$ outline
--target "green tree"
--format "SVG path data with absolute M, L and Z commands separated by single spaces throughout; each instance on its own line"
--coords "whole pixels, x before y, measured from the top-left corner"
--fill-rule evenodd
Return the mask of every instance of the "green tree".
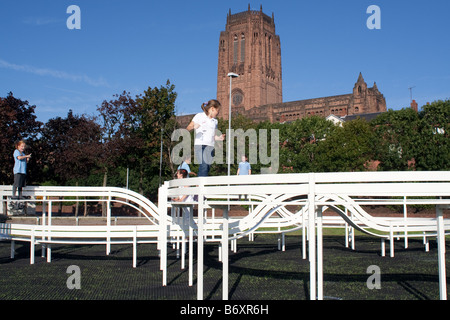
M 233 158 L 231 159 L 230 174 L 235 175 L 237 171 L 238 165 L 241 160 L 238 154 L 238 146 L 239 142 L 236 135 L 241 134 L 247 134 L 251 130 L 257 130 L 257 125 L 255 122 L 241 114 L 232 114 L 231 125 L 231 129 L 234 134 L 232 144 L 233 148 L 232 152 Z M 213 176 L 227 175 L 228 171 L 227 158 L 228 134 L 223 141 L 216 142 L 215 147 L 215 152 L 221 163 L 215 163 L 211 168 L 210 175 Z M 218 129 L 220 133 L 226 133 L 229 128 L 229 123 L 228 119 L 223 119 L 219 117 L 218 120 Z M 249 143 L 251 143 L 247 136 L 245 139 L 245 151 L 247 158 L 249 154 Z M 253 172 L 257 172 L 254 169 Z
M 449 137 L 450 129 L 450 100 L 439 100 L 427 105 L 423 106 L 419 115 L 420 119 L 419 127 L 420 137 L 417 142 L 418 148 L 416 159 L 416 166 L 417 170 L 450 170 L 450 141 Z
M 317 116 L 303 118 L 290 123 L 280 125 L 280 139 L 281 147 L 280 152 L 281 172 L 310 172 L 318 170 L 317 152 L 321 150 L 319 146 L 324 143 L 327 139 L 331 137 L 336 130 L 336 126 L 332 122 Z
M 157 195 L 157 190 L 160 183 L 167 179 L 172 179 L 176 169 L 171 161 L 170 153 L 172 148 L 171 134 L 176 127 L 175 110 L 175 103 L 177 96 L 174 85 L 168 80 L 165 86 L 149 88 L 141 95 L 136 98 L 138 109 L 136 120 L 139 126 L 136 130 L 137 135 L 143 143 L 140 147 L 135 150 L 139 175 L 139 191 L 143 194 L 148 194 L 152 199 L 156 199 Z
M 409 170 L 417 155 L 418 150 L 418 146 L 417 142 L 419 138 L 419 116 L 411 107 L 396 111 L 391 110 L 380 115 L 371 122 L 374 132 L 372 143 L 374 154 L 374 160 L 380 161 L 379 170 L 389 171 L 390 170 Z
M 357 171 L 364 171 L 368 162 L 373 159 L 373 152 L 371 142 L 373 138 L 373 132 L 368 122 L 360 118 L 350 121 L 344 123 L 342 127 L 338 127 L 318 145 L 316 152 L 315 163 L 316 171 L 320 172 Z
M 0 161 L 2 165 L 0 169 L 0 183 L 5 184 L 13 184 L 13 170 L 14 160 L 12 155 L 15 147 L 15 143 L 20 140 L 26 140 L 27 146 L 26 152 L 32 154 L 27 170 L 27 181 L 37 181 L 41 178 L 39 156 L 38 140 L 37 136 L 43 123 L 36 120 L 35 110 L 36 106 L 30 106 L 28 101 L 24 101 L 14 97 L 12 92 L 9 92 L 6 98 L 0 97 Z
M 101 154 L 101 131 L 100 127 L 95 120 L 84 115 L 76 115 L 70 110 L 66 118 L 59 117 L 51 119 L 44 125 L 40 142 L 42 148 L 42 152 L 41 156 L 47 183 L 61 185 L 77 185 L 84 184 L 95 171 Z M 59 201 L 59 213 L 62 209 L 63 203 Z M 84 214 L 87 215 L 87 204 L 85 201 L 85 209 Z M 78 215 L 78 201 L 75 214 Z
M 46 180 L 52 180 L 59 185 L 65 185 L 74 183 L 79 184 L 89 176 L 96 167 L 97 162 L 101 149 L 101 134 L 100 127 L 95 120 L 84 115 L 74 115 L 70 109 L 66 118 L 57 117 L 47 121 L 42 130 L 41 141 L 42 147 L 42 162 L 45 168 L 46 176 Z
M 128 92 L 124 91 L 123 93 L 114 95 L 114 99 L 108 101 L 104 100 L 101 105 L 97 108 L 99 115 L 102 133 L 102 151 L 99 155 L 99 165 L 102 169 L 103 173 L 103 186 L 107 186 L 110 172 L 120 167 L 127 168 L 134 167 L 136 160 L 136 156 L 134 150 L 142 145 L 143 141 L 137 136 L 136 132 L 139 127 L 137 120 L 139 107 L 135 99 L 132 98 Z

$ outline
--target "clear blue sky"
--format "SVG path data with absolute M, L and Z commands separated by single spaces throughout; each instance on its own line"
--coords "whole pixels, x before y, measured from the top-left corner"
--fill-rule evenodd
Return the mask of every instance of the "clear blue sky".
M 57 116 L 65 117 L 70 108 L 77 114 L 96 114 L 96 108 L 102 101 L 126 90 L 135 96 L 148 88 L 163 85 L 168 78 L 176 86 L 178 114 L 186 114 L 198 112 L 203 101 L 216 97 L 217 56 L 220 31 L 224 30 L 229 9 L 234 13 L 247 10 L 249 3 L 252 10 L 259 10 L 260 4 L 269 16 L 274 12 L 277 34 L 281 37 L 283 78 L 283 101 L 290 101 L 350 93 L 360 71 L 370 87 L 374 81 L 387 100 L 388 108 L 395 110 L 410 106 L 410 86 L 413 96 L 420 106 L 429 101 L 450 98 L 450 26 L 449 22 L 450 1 L 446 0 L 339 0 L 267 0 L 253 1 L 231 0 L 225 1 L 183 0 L 164 1 L 142 0 L 33 0 L 9 1 L 1 0 L 0 5 L 0 96 L 5 97 L 10 90 L 17 97 L 37 106 L 36 111 L 39 120 L 44 122 Z M 69 5 L 78 5 L 81 10 L 81 30 L 68 30 L 65 22 L 70 16 L 66 11 Z M 369 30 L 365 23 L 371 15 L 365 12 L 371 4 L 378 5 L 381 11 L 381 30 Z

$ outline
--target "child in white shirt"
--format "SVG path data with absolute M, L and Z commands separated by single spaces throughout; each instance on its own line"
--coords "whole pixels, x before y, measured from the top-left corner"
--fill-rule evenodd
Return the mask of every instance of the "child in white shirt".
M 220 136 L 216 136 L 217 123 L 218 123 L 216 118 L 219 112 L 221 105 L 219 101 L 213 99 L 201 105 L 203 112 L 196 114 L 186 129 L 190 131 L 195 128 L 195 135 L 194 150 L 199 166 L 198 177 L 208 176 L 209 172 L 214 156 L 214 145 L 216 140 L 224 141 L 225 133 Z

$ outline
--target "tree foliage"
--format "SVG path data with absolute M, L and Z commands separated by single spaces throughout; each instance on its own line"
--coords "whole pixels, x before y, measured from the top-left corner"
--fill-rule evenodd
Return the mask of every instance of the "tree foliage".
M 338 129 L 333 123 L 323 118 L 317 116 L 313 116 L 300 119 L 286 125 L 279 125 L 275 126 L 280 130 L 281 154 L 280 156 L 282 165 L 281 172 L 312 172 L 318 170 L 318 156 L 320 160 L 320 154 L 324 148 L 322 146 L 328 138 L 333 137 L 334 132 Z
M 96 167 L 100 155 L 101 147 L 101 134 L 100 127 L 93 119 L 83 115 L 76 115 L 70 110 L 66 118 L 57 117 L 49 120 L 43 127 L 41 139 L 42 153 L 38 156 L 42 159 L 43 169 L 43 176 L 47 180 L 52 180 L 61 185 L 65 185 L 69 183 L 79 182 L 86 179 L 92 173 L 92 169 Z
M 12 175 L 14 142 L 25 139 L 33 158 L 28 167 L 29 182 L 33 184 L 84 185 L 105 185 L 124 186 L 128 168 L 131 188 L 154 200 L 157 196 L 157 189 L 162 181 L 173 179 L 177 164 L 171 163 L 171 153 L 175 143 L 171 141 L 172 132 L 177 128 L 175 113 L 175 104 L 177 96 L 174 85 L 168 81 L 164 86 L 149 88 L 135 97 L 124 91 L 97 107 L 98 116 L 75 115 L 70 110 L 65 118 L 56 117 L 43 124 L 36 120 L 35 112 L 36 106 L 30 106 L 28 102 L 14 97 L 12 93 L 0 99 L 0 156 L 3 164 L 0 170 L 0 179 L 3 184 L 12 184 Z M 419 113 L 409 108 L 383 113 L 370 122 L 360 119 L 346 122 L 340 127 L 321 117 L 308 117 L 288 123 L 254 122 L 240 115 L 232 117 L 232 129 L 253 130 L 259 134 L 261 130 L 267 130 L 269 141 L 272 130 L 279 130 L 279 173 L 381 170 L 450 170 L 450 99 L 425 105 Z M 210 175 L 227 175 L 227 163 L 212 165 Z M 239 161 L 238 146 L 235 140 L 233 162 L 230 173 L 235 175 Z M 263 166 L 258 157 L 258 163 L 252 163 L 252 174 L 259 174 Z M 219 119 L 219 130 L 224 134 L 228 128 L 228 121 Z M 215 151 L 226 156 L 226 140 Z M 191 168 L 195 171 L 196 165 L 192 164 Z M 244 144 L 250 144 L 248 137 Z
M 417 144 L 418 145 L 415 157 L 416 166 L 418 170 L 450 170 L 450 141 L 449 137 L 450 131 L 450 100 L 444 101 L 440 100 L 424 106 L 421 112 L 419 113 L 420 119 L 418 127 L 419 133 Z
M 144 94 L 137 96 L 138 111 L 136 120 L 139 126 L 136 132 L 139 139 L 143 142 L 140 148 L 136 149 L 138 153 L 138 160 L 137 164 L 139 173 L 139 189 L 141 193 L 156 195 L 159 184 L 163 182 L 165 178 L 174 176 L 174 167 L 170 160 L 171 142 L 171 135 L 176 126 L 175 111 L 175 103 L 177 94 L 174 90 L 175 86 L 168 81 L 165 86 L 156 87 L 145 90 Z M 161 154 L 161 145 L 162 147 L 162 157 Z
M 30 161 L 30 169 L 28 174 L 33 177 L 36 173 L 33 169 L 39 162 L 36 153 L 36 148 L 38 134 L 41 127 L 42 123 L 36 120 L 35 110 L 36 106 L 30 106 L 28 102 L 14 97 L 12 91 L 4 98 L 0 97 L 0 160 L 1 164 L 0 171 L 0 183 L 5 184 L 12 184 L 14 159 L 12 155 L 14 151 L 16 142 L 20 140 L 26 140 L 27 144 L 27 148 L 26 153 L 32 153 L 32 157 Z
M 336 127 L 336 130 L 330 135 L 319 145 L 316 160 L 316 167 L 318 172 L 357 171 L 362 171 L 366 169 L 366 164 L 373 158 L 373 154 L 371 146 L 371 142 L 373 139 L 373 133 L 369 124 L 365 120 L 357 119 L 356 120 L 345 122 L 342 127 Z
M 372 123 L 375 135 L 372 143 L 375 153 L 374 157 L 380 161 L 380 169 L 385 171 L 394 170 L 407 170 L 412 168 L 413 160 L 418 151 L 417 149 L 418 145 L 417 143 L 420 138 L 419 131 L 419 114 L 410 108 L 408 108 L 397 111 L 389 111 L 378 116 Z

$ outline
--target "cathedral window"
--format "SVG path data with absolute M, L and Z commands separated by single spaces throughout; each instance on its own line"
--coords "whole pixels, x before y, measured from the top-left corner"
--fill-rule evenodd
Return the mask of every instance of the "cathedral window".
M 245 61 L 245 36 L 242 32 L 241 39 L 241 57 L 240 61 L 243 62 Z
M 271 50 L 272 42 L 271 36 L 268 36 L 267 39 L 267 47 L 266 51 L 267 49 L 266 58 L 267 58 L 266 65 L 271 66 L 271 54 L 272 48 Z
M 236 90 L 232 90 L 234 91 L 232 95 L 232 101 L 234 106 L 239 106 L 243 103 L 244 97 L 243 92 L 241 90 L 237 89 Z
M 237 64 L 238 60 L 238 37 L 236 34 L 234 37 L 234 41 L 233 46 L 234 44 L 233 50 L 234 48 L 233 55 L 233 60 L 234 64 Z

